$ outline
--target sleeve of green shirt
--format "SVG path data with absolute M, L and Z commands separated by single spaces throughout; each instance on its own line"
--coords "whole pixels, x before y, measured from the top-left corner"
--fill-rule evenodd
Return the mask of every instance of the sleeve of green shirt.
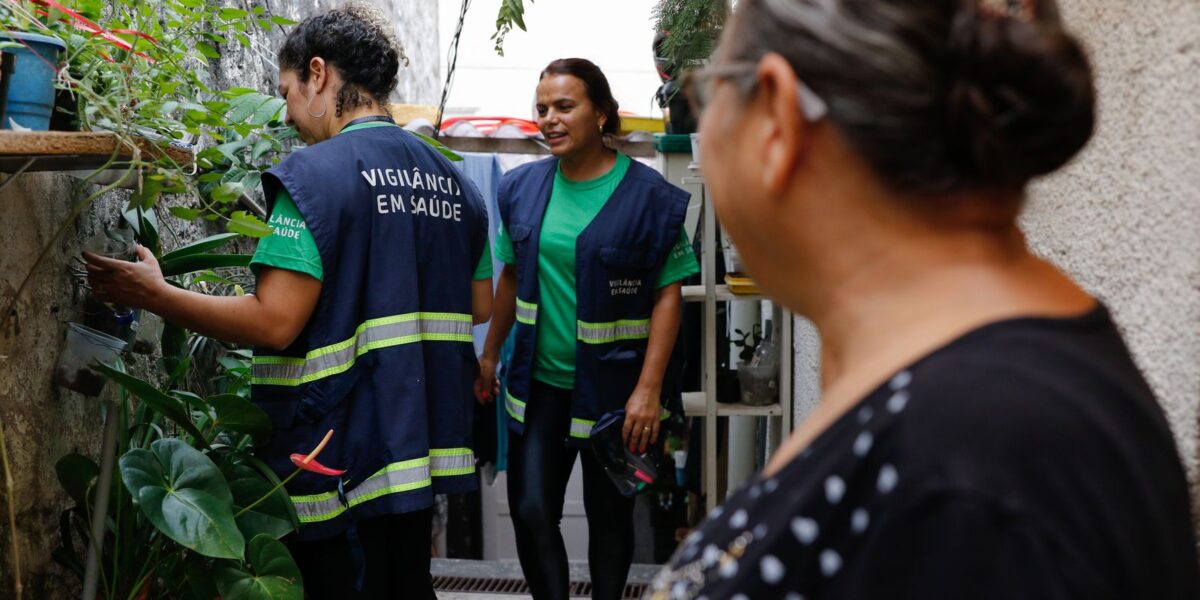
M 275 232 L 259 240 L 256 251 L 249 266 L 256 275 L 263 266 L 291 270 L 309 275 L 319 280 L 323 280 L 323 268 L 316 241 L 291 197 L 286 191 L 281 189 L 278 194 L 268 223 Z
M 481 255 L 474 276 L 474 280 L 492 279 L 494 272 L 491 248 L 489 244 L 485 243 L 481 252 Z
M 685 228 L 681 228 L 679 239 L 671 251 L 665 263 L 660 271 L 656 285 L 657 288 L 662 288 L 691 276 L 699 272 L 699 266 L 694 253 L 693 248 L 687 236 Z
M 495 256 L 502 262 L 509 265 L 515 264 L 516 260 L 515 254 L 511 240 L 504 225 L 500 223 L 495 243 Z

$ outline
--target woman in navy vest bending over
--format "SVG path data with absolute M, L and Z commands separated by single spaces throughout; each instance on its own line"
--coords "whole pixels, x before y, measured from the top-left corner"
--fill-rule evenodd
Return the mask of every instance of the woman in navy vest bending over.
M 187 328 L 230 342 L 254 346 L 252 399 L 272 417 L 273 435 L 256 453 L 282 478 L 295 470 L 288 455 L 313 449 L 331 428 L 335 433 L 319 461 L 346 472 L 339 477 L 303 472 L 287 486 L 302 527 L 286 541 L 301 570 L 309 598 L 431 598 L 430 555 L 432 502 L 435 494 L 469 491 L 476 485 L 470 439 L 475 365 L 471 325 L 490 318 L 491 274 L 486 210 L 475 188 L 437 151 L 397 126 L 387 114 L 386 101 L 397 84 L 402 53 L 386 17 L 368 5 L 352 4 L 308 19 L 291 31 L 279 54 L 279 93 L 287 100 L 287 118 L 308 146 L 293 153 L 263 177 L 275 234 L 260 241 L 252 265 L 258 276 L 256 294 L 239 297 L 210 297 L 167 285 L 151 253 L 139 248 L 141 263 L 116 262 L 88 255 L 92 286 L 103 300 L 146 308 Z
M 505 263 L 496 292 L 496 310 L 481 361 L 476 393 L 481 399 L 491 394 L 499 349 L 516 321 L 515 346 L 508 373 L 505 403 L 514 432 L 509 441 L 508 493 L 520 561 L 534 597 L 540 600 L 568 597 L 568 562 L 560 528 L 565 491 L 577 454 L 582 461 L 585 505 L 589 530 L 589 558 L 594 598 L 620 598 L 631 562 L 633 549 L 632 499 L 622 496 L 585 445 L 597 420 L 608 411 L 626 410 L 622 436 L 631 449 L 641 451 L 658 439 L 664 374 L 676 339 L 681 309 L 681 280 L 699 270 L 682 227 L 689 195 L 667 183 L 658 173 L 605 146 L 604 135 L 619 132 L 618 107 L 603 73 L 587 59 L 561 59 L 544 69 L 537 87 L 537 121 L 554 157 L 510 171 L 503 179 L 498 199 L 503 225 L 495 253 Z
M 702 167 L 719 219 L 762 289 L 815 324 L 821 336 L 822 399 L 758 476 L 741 486 L 684 543 L 653 585 L 652 599 L 963 600 L 1200 599 L 1188 484 L 1168 423 L 1105 307 L 1049 262 L 1030 251 L 1018 222 L 1030 180 L 1061 168 L 1089 141 L 1095 119 L 1092 71 L 1081 45 L 1066 31 L 1054 0 L 740 0 L 711 65 L 693 75 L 688 91 L 701 113 Z

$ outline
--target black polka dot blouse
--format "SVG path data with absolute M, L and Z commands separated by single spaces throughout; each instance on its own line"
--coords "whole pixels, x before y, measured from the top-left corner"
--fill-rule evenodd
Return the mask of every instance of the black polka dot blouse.
M 894 375 L 836 422 L 772 478 L 755 478 L 737 491 L 685 540 L 647 593 L 651 599 L 760 600 L 985 598 L 1115 598 L 1198 599 L 1200 584 L 1186 479 L 1166 420 L 1103 306 L 1083 316 L 1069 319 L 1027 318 L 998 322 L 973 331 Z

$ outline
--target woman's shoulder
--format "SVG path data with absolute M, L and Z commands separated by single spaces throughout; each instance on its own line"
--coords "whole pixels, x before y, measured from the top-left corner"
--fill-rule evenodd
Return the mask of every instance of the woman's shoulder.
M 1038 475 L 1077 481 L 1099 471 L 1115 478 L 1135 476 L 1123 461 L 1154 462 L 1168 471 L 1177 468 L 1174 442 L 1162 411 L 1103 307 L 1075 319 L 1014 319 L 978 329 L 911 366 L 911 380 L 904 402 L 906 416 L 895 421 L 890 441 L 892 451 L 949 478 L 951 484 L 984 490 L 1022 487 Z
M 545 177 L 553 173 L 557 168 L 557 159 L 553 157 L 538 160 L 522 164 L 507 171 L 502 175 L 502 184 L 507 184 L 511 185 L 516 182 L 522 181 L 530 177 Z

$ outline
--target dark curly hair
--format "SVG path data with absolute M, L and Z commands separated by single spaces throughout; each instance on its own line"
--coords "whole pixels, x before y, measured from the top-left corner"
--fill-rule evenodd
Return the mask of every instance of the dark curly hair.
M 339 117 L 345 110 L 373 103 L 386 107 L 388 97 L 398 84 L 398 73 L 401 61 L 407 66 L 408 60 L 401 45 L 396 41 L 386 17 L 376 8 L 362 3 L 352 3 L 304 20 L 291 31 L 278 54 L 280 70 L 294 70 L 305 83 L 309 76 L 309 64 L 312 58 L 320 57 L 338 71 L 344 82 L 336 97 L 336 113 Z

